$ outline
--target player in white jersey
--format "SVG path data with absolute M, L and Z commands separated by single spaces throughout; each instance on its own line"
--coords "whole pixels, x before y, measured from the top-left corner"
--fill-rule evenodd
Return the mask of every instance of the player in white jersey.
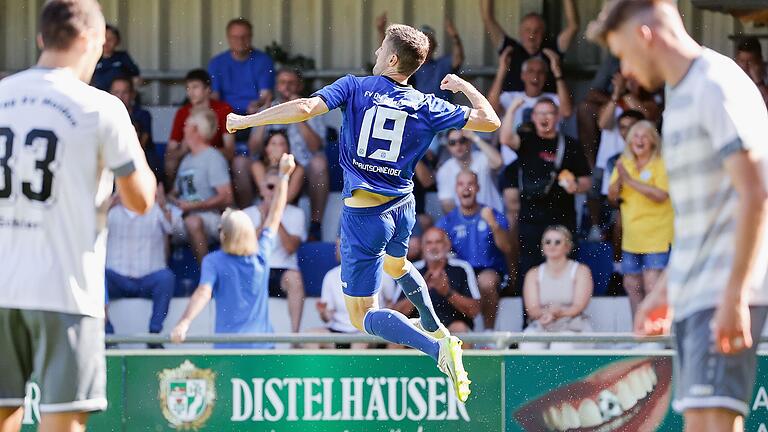
M 88 412 L 106 409 L 104 341 L 104 254 L 97 207 L 111 192 L 114 172 L 122 204 L 141 214 L 153 205 L 155 179 L 148 167 L 126 109 L 117 98 L 87 85 L 102 51 L 106 23 L 96 0 L 49 0 L 42 8 L 38 42 L 43 51 L 36 66 L 0 81 L 0 288 L 0 403 L 0 431 L 19 430 L 26 381 L 35 380 L 41 388 L 41 431 L 84 431 Z
M 650 91 L 666 83 L 666 105 L 663 128 L 663 154 L 669 177 L 671 201 L 675 209 L 675 234 L 670 262 L 665 274 L 640 307 L 635 318 L 635 331 L 646 335 L 654 331 L 658 310 L 672 312 L 677 353 L 673 409 L 684 413 L 686 431 L 743 431 L 744 418 L 749 412 L 756 371 L 756 347 L 768 310 L 768 242 L 765 235 L 768 222 L 768 114 L 758 89 L 732 60 L 697 44 L 687 33 L 673 0 L 612 0 L 588 30 L 590 38 L 606 44 L 621 61 L 622 73 L 635 79 Z M 669 318 L 662 321 L 669 331 Z

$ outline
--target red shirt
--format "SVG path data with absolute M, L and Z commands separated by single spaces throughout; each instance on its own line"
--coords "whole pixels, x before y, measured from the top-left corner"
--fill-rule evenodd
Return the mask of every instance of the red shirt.
M 217 130 L 212 140 L 211 145 L 216 148 L 222 148 L 224 144 L 222 138 L 223 133 L 226 131 L 226 116 L 233 111 L 232 107 L 226 103 L 221 101 L 210 99 L 209 106 L 216 114 L 218 121 Z M 174 118 L 170 139 L 175 141 L 182 142 L 184 135 L 184 125 L 186 120 L 190 114 L 193 105 L 188 103 L 180 108 L 177 112 Z

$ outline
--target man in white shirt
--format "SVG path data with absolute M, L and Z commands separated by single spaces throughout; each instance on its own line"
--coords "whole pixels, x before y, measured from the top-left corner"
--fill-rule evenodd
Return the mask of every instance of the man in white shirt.
M 768 228 L 768 114 L 760 93 L 754 83 L 731 59 L 701 46 L 687 34 L 678 10 L 672 0 L 643 1 L 617 0 L 607 4 L 597 20 L 590 25 L 590 38 L 606 44 L 621 62 L 621 71 L 651 91 L 666 83 L 666 105 L 663 124 L 663 155 L 669 178 L 669 192 L 675 211 L 675 237 L 668 268 L 639 308 L 635 320 L 635 331 L 646 334 L 668 331 L 672 311 L 677 352 L 673 408 L 684 414 L 686 431 L 738 431 L 744 429 L 744 418 L 751 410 L 752 391 L 756 377 L 756 346 L 768 313 L 768 243 L 764 234 Z
M 107 214 L 107 224 L 108 232 L 106 262 L 106 287 L 110 301 L 122 298 L 146 298 L 152 300 L 152 313 L 149 325 L 149 333 L 161 333 L 175 287 L 175 274 L 167 267 L 166 253 L 168 236 L 171 232 L 171 213 L 166 210 L 163 189 L 160 185 L 157 190 L 156 203 L 146 215 L 140 215 L 128 209 L 118 202 Z M 106 333 L 114 333 L 114 328 L 107 318 Z M 162 346 L 152 344 L 149 348 L 158 348 Z
M 297 253 L 299 246 L 307 239 L 307 231 L 305 223 L 305 213 L 301 208 L 288 204 L 285 208 L 278 231 L 278 239 L 270 260 L 269 289 L 270 297 L 287 297 L 289 313 L 293 332 L 299 332 L 305 296 L 305 292 L 302 278 L 298 265 Z M 274 196 L 274 190 L 280 179 L 277 171 L 268 171 L 265 180 L 267 191 L 260 205 L 249 207 L 243 210 L 251 219 L 258 233 L 263 222 L 263 215 L 267 213 Z
M 495 181 L 495 173 L 502 165 L 501 157 L 498 151 L 472 131 L 464 130 L 451 130 L 448 134 L 448 148 L 452 157 L 444 162 L 437 171 L 436 176 L 437 193 L 444 213 L 448 213 L 456 207 L 458 200 L 456 193 L 456 178 L 462 170 L 468 168 L 477 174 L 479 187 L 478 201 L 498 211 L 503 211 L 502 199 Z M 474 143 L 480 149 L 476 151 L 471 150 Z
M 97 211 L 112 191 L 112 175 L 104 168 L 109 168 L 116 177 L 117 190 L 125 207 L 141 214 L 152 208 L 156 180 L 148 166 L 126 108 L 118 98 L 87 85 L 101 55 L 105 37 L 105 21 L 96 0 L 49 0 L 42 8 L 38 41 L 42 51 L 37 66 L 0 81 L 0 139 L 6 152 L 0 162 L 4 178 L 0 192 L 0 320 L 0 371 L 0 430 L 18 430 L 21 425 L 26 382 L 34 376 L 41 389 L 40 411 L 42 431 L 84 431 L 89 412 L 104 410 L 107 406 L 104 346 L 104 250 L 103 215 Z

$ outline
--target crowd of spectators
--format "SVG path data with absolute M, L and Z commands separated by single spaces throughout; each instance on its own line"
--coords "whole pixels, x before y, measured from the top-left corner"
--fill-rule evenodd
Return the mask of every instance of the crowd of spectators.
M 664 94 L 648 92 L 618 72 L 618 61 L 608 54 L 582 100 L 575 101 L 561 60 L 579 31 L 575 1 L 562 0 L 566 24 L 556 37 L 549 36 L 543 16 L 531 12 L 519 21 L 517 39 L 507 35 L 493 13 L 494 0 L 479 1 L 483 25 L 498 53 L 498 68 L 486 96 L 503 121 L 494 135 L 454 129 L 436 138 L 414 172 L 418 218 L 408 256 L 426 280 L 436 313 L 449 330 L 456 333 L 495 329 L 501 295 L 522 295 L 526 332 L 589 332 L 592 328 L 586 311 L 595 288 L 590 267 L 574 259 L 580 242 L 604 242 L 613 246 L 619 283 L 612 290 L 628 296 L 632 311 L 654 287 L 673 247 L 673 213 L 659 132 Z M 183 340 L 192 320 L 212 297 L 216 297 L 216 332 L 272 332 L 268 313 L 289 315 L 291 332 L 300 332 L 306 292 L 297 253 L 304 242 L 322 240 L 322 224 L 331 187 L 327 125 L 319 118 L 291 125 L 260 127 L 230 135 L 224 127 L 227 113 L 252 113 L 309 94 L 300 69 L 276 69 L 270 56 L 252 46 L 252 25 L 239 17 L 225 27 L 229 49 L 213 57 L 206 69 L 190 70 L 185 79 L 186 99 L 176 113 L 163 155 L 152 141 L 152 116 L 139 103 L 140 70 L 127 52 L 119 50 L 120 32 L 108 25 L 106 43 L 91 84 L 117 96 L 126 106 L 159 185 L 156 206 L 144 216 L 134 214 L 115 200 L 108 214 L 107 290 L 109 299 L 140 297 L 153 300 L 149 332 L 162 333 L 176 279 L 166 264 L 170 249 L 189 247 L 201 268 L 200 282 L 181 321 L 172 330 L 174 340 Z M 451 100 L 452 94 L 439 89 L 439 82 L 447 73 L 461 73 L 464 51 L 458 29 L 447 19 L 444 29 L 449 45 L 441 56 L 435 29 L 421 26 L 431 43 L 426 62 L 411 80 L 415 88 Z M 325 326 L 304 331 L 319 333 L 353 333 L 341 292 L 340 266 L 325 274 L 316 311 Z M 759 41 L 751 37 L 738 44 L 735 59 L 768 100 L 765 65 Z M 393 281 L 385 276 L 379 302 L 414 318 L 418 314 Z M 426 212 L 425 193 L 436 192 L 442 218 Z M 267 297 L 287 298 L 287 311 L 267 311 Z M 574 116 L 578 137 L 566 135 L 565 121 Z M 387 21 L 386 12 L 374 20 L 382 40 Z M 303 195 L 309 199 L 309 215 L 296 204 Z M 293 155 L 295 168 L 285 168 L 286 154 Z M 543 349 L 547 344 L 528 344 L 522 349 Z M 269 292 L 255 292 L 264 278 Z

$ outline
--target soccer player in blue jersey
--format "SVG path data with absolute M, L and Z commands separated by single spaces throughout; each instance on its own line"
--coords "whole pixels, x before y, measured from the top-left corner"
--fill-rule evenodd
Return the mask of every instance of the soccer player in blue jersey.
M 495 131 L 501 123 L 487 99 L 468 82 L 452 74 L 444 77 L 441 89 L 465 93 L 473 107 L 457 106 L 431 95 L 425 95 L 406 83 L 425 60 L 429 45 L 426 35 L 414 28 L 404 25 L 390 25 L 381 46 L 377 51 L 373 76 L 359 77 L 348 75 L 314 93 L 311 97 L 290 101 L 250 116 L 228 115 L 227 128 L 230 132 L 256 126 L 301 122 L 336 108 L 342 108 L 340 163 L 344 171 L 344 206 L 341 223 L 342 286 L 351 321 L 358 329 L 392 342 L 416 348 L 436 359 L 440 370 L 452 379 L 457 397 L 463 402 L 469 395 L 469 379 L 462 363 L 461 341 L 449 333 L 436 317 L 425 280 L 406 258 L 408 242 L 415 220 L 415 205 L 412 193 L 414 168 L 437 133 L 445 130 L 462 128 L 479 131 Z M 420 319 L 411 321 L 395 310 L 380 309 L 375 295 L 380 285 L 382 270 L 398 281 L 406 295 L 419 312 Z

